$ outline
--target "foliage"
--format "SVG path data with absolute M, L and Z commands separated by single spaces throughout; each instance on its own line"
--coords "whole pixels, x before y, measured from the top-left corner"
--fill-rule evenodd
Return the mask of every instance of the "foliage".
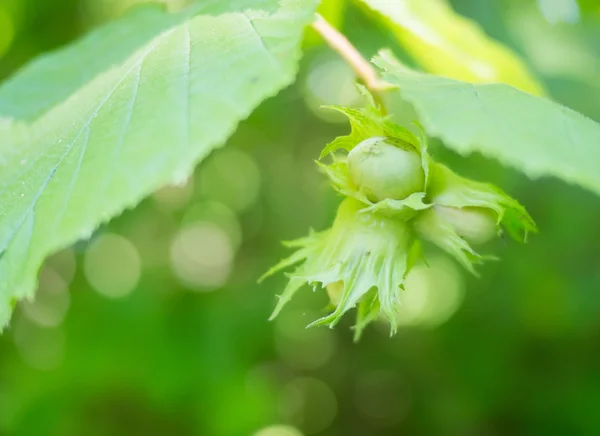
M 470 434 L 600 434 L 600 424 L 595 413 L 600 397 L 597 380 L 600 307 L 598 260 L 600 203 L 592 191 L 548 177 L 533 180 L 478 153 L 462 157 L 433 135 L 428 148 L 435 161 L 471 179 L 488 181 L 508 191 L 526 205 L 542 231 L 526 245 L 492 241 L 480 249 L 502 259 L 478 267 L 479 277 L 471 276 L 426 243 L 422 248 L 429 265 L 417 265 L 407 277 L 397 334 L 391 339 L 384 323 L 365 330 L 362 342 L 353 344 L 346 328 L 354 320 L 344 317 L 337 329 L 303 327 L 331 311 L 326 300 L 339 297 L 340 287 L 331 285 L 324 293 L 299 292 L 276 320 L 265 322 L 285 281 L 281 275 L 258 286 L 254 280 L 287 252 L 278 241 L 330 226 L 340 202 L 312 161 L 324 144 L 347 130 L 331 113 L 317 109 L 314 100 L 331 105 L 364 107 L 353 92 L 353 71 L 315 35 L 307 47 L 294 85 L 260 105 L 247 120 L 242 121 L 223 149 L 213 150 L 185 183 L 161 189 L 75 244 L 47 260 L 41 270 L 35 301 L 21 301 L 0 339 L 0 434 L 10 436 L 48 434 L 69 435 L 193 434 L 222 436 L 395 434 L 438 436 Z M 452 0 L 453 13 L 477 23 L 488 38 L 518 54 L 551 100 L 575 109 L 592 120 L 600 121 L 599 88 L 594 80 L 600 56 L 600 11 L 595 0 L 559 2 L 581 5 L 579 22 L 549 24 L 539 10 L 542 0 Z M 0 76 L 4 78 L 38 54 L 66 44 L 138 0 L 7 0 L 0 2 Z M 95 55 L 87 51 L 67 68 L 35 77 L 40 82 L 70 78 L 51 90 L 27 83 L 12 100 L 4 84 L 0 107 L 6 112 L 22 104 L 19 124 L 29 124 L 112 67 L 120 68 L 118 43 L 112 63 L 95 70 Z M 404 62 L 414 55 L 358 1 L 341 1 L 322 11 L 367 58 L 383 47 L 391 47 Z M 234 14 L 237 7 L 276 13 L 277 4 L 268 0 L 201 1 L 204 15 Z M 392 118 L 417 133 L 411 122 L 418 118 L 399 90 L 382 95 Z M 125 38 L 108 31 L 107 44 L 115 40 L 135 51 Z M 448 77 L 454 66 L 451 62 L 434 73 Z M 465 48 L 465 40 L 457 37 L 456 48 Z M 167 142 L 165 153 L 177 143 Z
M 387 51 L 374 61 L 385 71 L 384 78 L 399 87 L 402 98 L 413 104 L 427 133 L 443 140 L 445 145 L 464 155 L 477 151 L 523 172 L 532 178 L 549 175 L 559 177 L 568 182 L 575 183 L 600 194 L 600 174 L 597 170 L 597 163 L 600 159 L 600 125 L 581 114 L 545 99 L 523 92 L 504 84 L 471 84 L 417 72 L 403 66 Z
M 544 94 L 543 87 L 532 74 L 522 59 L 510 49 L 487 36 L 478 24 L 455 13 L 447 0 L 399 0 L 394 2 L 383 0 L 361 0 L 364 4 L 381 14 L 408 53 L 425 69 L 435 74 L 475 83 L 488 83 L 499 82 L 506 83 L 533 94 Z
M 485 242 L 505 229 L 511 237 L 524 242 L 528 233 L 537 231 L 535 224 L 523 206 L 496 187 L 461 177 L 432 159 L 428 151 L 427 138 L 421 133 L 418 137 L 405 128 L 391 121 L 364 88 L 360 88 L 367 99 L 367 108 L 357 109 L 336 106 L 332 107 L 350 118 L 351 134 L 336 138 L 321 151 L 321 158 L 342 149 L 348 152 L 345 156 L 334 155 L 332 164 L 319 164 L 337 191 L 346 197 L 339 207 L 332 228 L 320 233 L 311 232 L 308 237 L 286 243 L 288 247 L 297 248 L 296 252 L 273 267 L 262 277 L 267 277 L 286 268 L 299 264 L 289 276 L 289 282 L 281 295 L 271 319 L 275 317 L 303 285 L 309 284 L 314 290 L 327 289 L 334 309 L 330 314 L 310 324 L 336 326 L 347 311 L 356 307 L 357 314 L 355 339 L 359 339 L 365 326 L 382 314 L 390 324 L 392 335 L 396 332 L 404 293 L 406 277 L 417 263 L 422 261 L 421 240 L 429 240 L 451 255 L 468 270 L 475 274 L 474 266 L 489 257 L 481 256 L 471 247 L 471 243 Z M 491 235 L 481 235 L 481 229 L 473 217 L 490 215 Z M 337 289 L 332 295 L 332 286 Z
M 95 228 L 164 184 L 182 182 L 189 176 L 195 164 L 230 135 L 239 121 L 247 117 L 258 104 L 290 83 L 295 75 L 302 33 L 314 10 L 315 1 L 283 1 L 259 4 L 264 10 L 247 10 L 215 16 L 212 9 L 193 7 L 173 16 L 155 7 L 138 9 L 117 22 L 99 29 L 75 45 L 33 63 L 0 89 L 1 114 L 0 248 L 0 325 L 6 324 L 14 301 L 33 294 L 35 287 L 35 276 L 44 258 L 53 252 L 91 234 Z M 252 2 L 245 2 L 238 7 L 252 8 Z M 35 116 L 31 123 L 23 120 Z

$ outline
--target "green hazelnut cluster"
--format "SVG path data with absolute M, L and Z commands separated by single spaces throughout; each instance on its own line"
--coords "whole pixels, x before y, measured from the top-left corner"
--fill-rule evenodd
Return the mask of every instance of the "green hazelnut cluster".
M 490 257 L 480 255 L 473 247 L 488 242 L 505 232 L 518 241 L 525 242 L 528 233 L 536 231 L 535 223 L 519 203 L 495 186 L 463 178 L 432 159 L 427 150 L 427 139 L 419 125 L 415 125 L 417 134 L 394 123 L 379 110 L 371 99 L 365 109 L 332 107 L 348 116 L 351 124 L 351 134 L 337 138 L 324 149 L 320 159 L 332 156 L 331 164 L 317 162 L 329 178 L 334 188 L 344 196 L 331 229 L 320 232 L 311 232 L 309 236 L 285 244 L 296 249 L 295 253 L 268 271 L 265 277 L 285 268 L 296 265 L 272 315 L 276 316 L 297 291 L 307 283 L 317 289 L 325 289 L 330 297 L 332 309 L 330 314 L 310 324 L 334 326 L 349 309 L 358 308 L 354 334 L 357 339 L 366 325 L 381 316 L 389 321 L 393 334 L 398 323 L 397 308 L 401 303 L 406 275 L 422 258 L 421 241 L 430 241 L 451 255 L 469 271 L 476 273 L 475 266 Z

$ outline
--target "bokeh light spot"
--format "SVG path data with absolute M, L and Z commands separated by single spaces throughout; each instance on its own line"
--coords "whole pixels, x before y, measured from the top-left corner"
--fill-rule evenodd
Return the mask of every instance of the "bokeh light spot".
M 276 349 L 279 355 L 290 367 L 300 370 L 313 370 L 323 365 L 329 361 L 335 350 L 335 333 L 330 329 L 314 328 L 306 329 L 306 325 L 310 319 L 316 319 L 316 317 L 311 317 L 302 311 L 295 311 L 289 310 L 284 317 L 283 315 L 275 319 L 275 343 Z
M 552 24 L 563 23 L 576 23 L 580 18 L 580 9 L 577 0 L 537 0 L 538 6 L 542 14 L 547 21 Z
M 334 122 L 346 122 L 347 119 L 334 111 L 321 109 L 321 105 L 329 105 L 354 106 L 360 103 L 361 99 L 360 95 L 355 84 L 356 77 L 353 71 L 346 62 L 333 58 L 329 54 L 318 57 L 311 63 L 305 84 L 305 99 L 309 108 L 319 117 L 327 121 Z
M 221 286 L 225 283 L 230 273 L 234 256 L 234 251 L 231 240 L 226 232 L 214 223 L 208 222 L 196 222 L 181 229 L 174 237 L 171 247 L 171 265 L 173 270 L 185 285 L 200 290 L 212 290 Z
M 75 254 L 73 248 L 68 248 L 55 253 L 46 260 L 45 265 L 58 274 L 63 280 L 67 286 L 70 285 L 74 277 L 77 265 Z
M 113 298 L 123 297 L 132 292 L 137 285 L 141 272 L 141 263 L 139 254 L 135 246 L 127 239 L 116 234 L 106 233 L 96 238 L 91 244 L 85 253 L 84 266 L 85 274 L 88 281 L 95 290 L 104 295 Z
M 162 207 L 173 210 L 178 210 L 184 208 L 189 202 L 192 197 L 194 189 L 193 177 L 190 177 L 183 183 L 175 185 L 164 186 L 164 187 L 156 191 L 153 195 L 154 200 Z
M 185 227 L 199 221 L 204 222 L 212 222 L 226 232 L 233 246 L 237 249 L 242 241 L 242 229 L 237 215 L 224 204 L 214 201 L 205 201 L 200 203 L 195 204 L 187 209 L 181 223 Z
M 460 272 L 451 260 L 444 257 L 432 257 L 428 261 L 428 265 L 418 265 L 408 274 L 405 284 L 406 291 L 402 291 L 398 317 L 400 325 L 410 326 L 415 325 L 427 327 L 436 327 L 447 321 L 459 308 L 464 296 L 464 283 Z
M 169 249 L 172 237 L 178 227 L 178 222 L 171 214 L 160 209 L 151 213 L 139 214 L 127 230 L 128 237 L 136 247 L 140 255 L 143 268 L 150 269 L 160 268 L 168 264 Z
M 65 341 L 64 334 L 60 328 L 56 327 L 45 328 L 35 324 L 25 317 L 20 316 L 15 322 L 14 329 L 14 340 L 20 355 L 24 362 L 34 369 L 45 370 L 52 370 L 60 366 L 63 360 L 64 356 Z
M 298 378 L 287 384 L 284 390 L 284 396 L 282 404 L 284 416 L 308 434 L 313 434 L 321 432 L 327 429 L 333 422 L 337 413 L 337 401 L 334 393 L 328 385 L 316 378 Z
M 379 371 L 362 374 L 356 382 L 355 401 L 356 408 L 374 425 L 380 427 L 390 427 L 398 424 L 407 417 L 412 400 L 407 387 L 396 373 L 387 371 Z
M 60 275 L 48 266 L 44 266 L 41 271 L 39 277 L 39 285 L 34 299 L 30 301 L 24 301 L 22 304 L 22 309 L 25 315 L 31 320 L 41 326 L 52 327 L 59 325 L 63 320 L 69 307 L 70 301 L 70 296 L 67 288 L 67 284 Z
M 254 204 L 259 193 L 260 183 L 260 171 L 254 159 L 248 154 L 238 149 L 230 148 L 217 151 L 208 161 L 203 164 L 200 174 L 200 190 L 205 197 L 221 202 L 236 212 L 244 211 Z
M 303 436 L 301 432 L 297 429 L 293 427 L 285 425 L 272 425 L 274 426 L 265 427 L 257 432 L 252 436 Z

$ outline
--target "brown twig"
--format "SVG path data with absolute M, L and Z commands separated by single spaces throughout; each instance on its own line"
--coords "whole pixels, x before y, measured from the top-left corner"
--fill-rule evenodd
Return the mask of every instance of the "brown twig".
M 376 71 L 373 67 L 360 53 L 345 36 L 336 29 L 320 15 L 317 14 L 316 19 L 312 26 L 324 39 L 328 45 L 342 56 L 348 64 L 352 67 L 356 74 L 370 91 L 377 94 L 382 91 L 390 88 L 390 85 L 380 79 Z

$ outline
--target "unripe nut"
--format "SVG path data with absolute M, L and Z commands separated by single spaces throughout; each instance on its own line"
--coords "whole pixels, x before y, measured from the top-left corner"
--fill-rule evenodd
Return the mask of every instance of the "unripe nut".
M 476 207 L 469 207 L 459 208 L 437 205 L 435 208 L 436 212 L 447 222 L 452 225 L 457 234 L 470 243 L 475 245 L 487 242 L 498 235 L 497 216 L 491 209 Z
M 424 190 L 425 177 L 419 153 L 410 145 L 396 139 L 383 137 L 373 137 L 363 141 L 350 151 L 347 157 L 347 164 L 351 180 L 360 192 L 364 194 L 371 201 L 375 202 L 387 199 L 401 200 L 416 192 L 420 192 Z

